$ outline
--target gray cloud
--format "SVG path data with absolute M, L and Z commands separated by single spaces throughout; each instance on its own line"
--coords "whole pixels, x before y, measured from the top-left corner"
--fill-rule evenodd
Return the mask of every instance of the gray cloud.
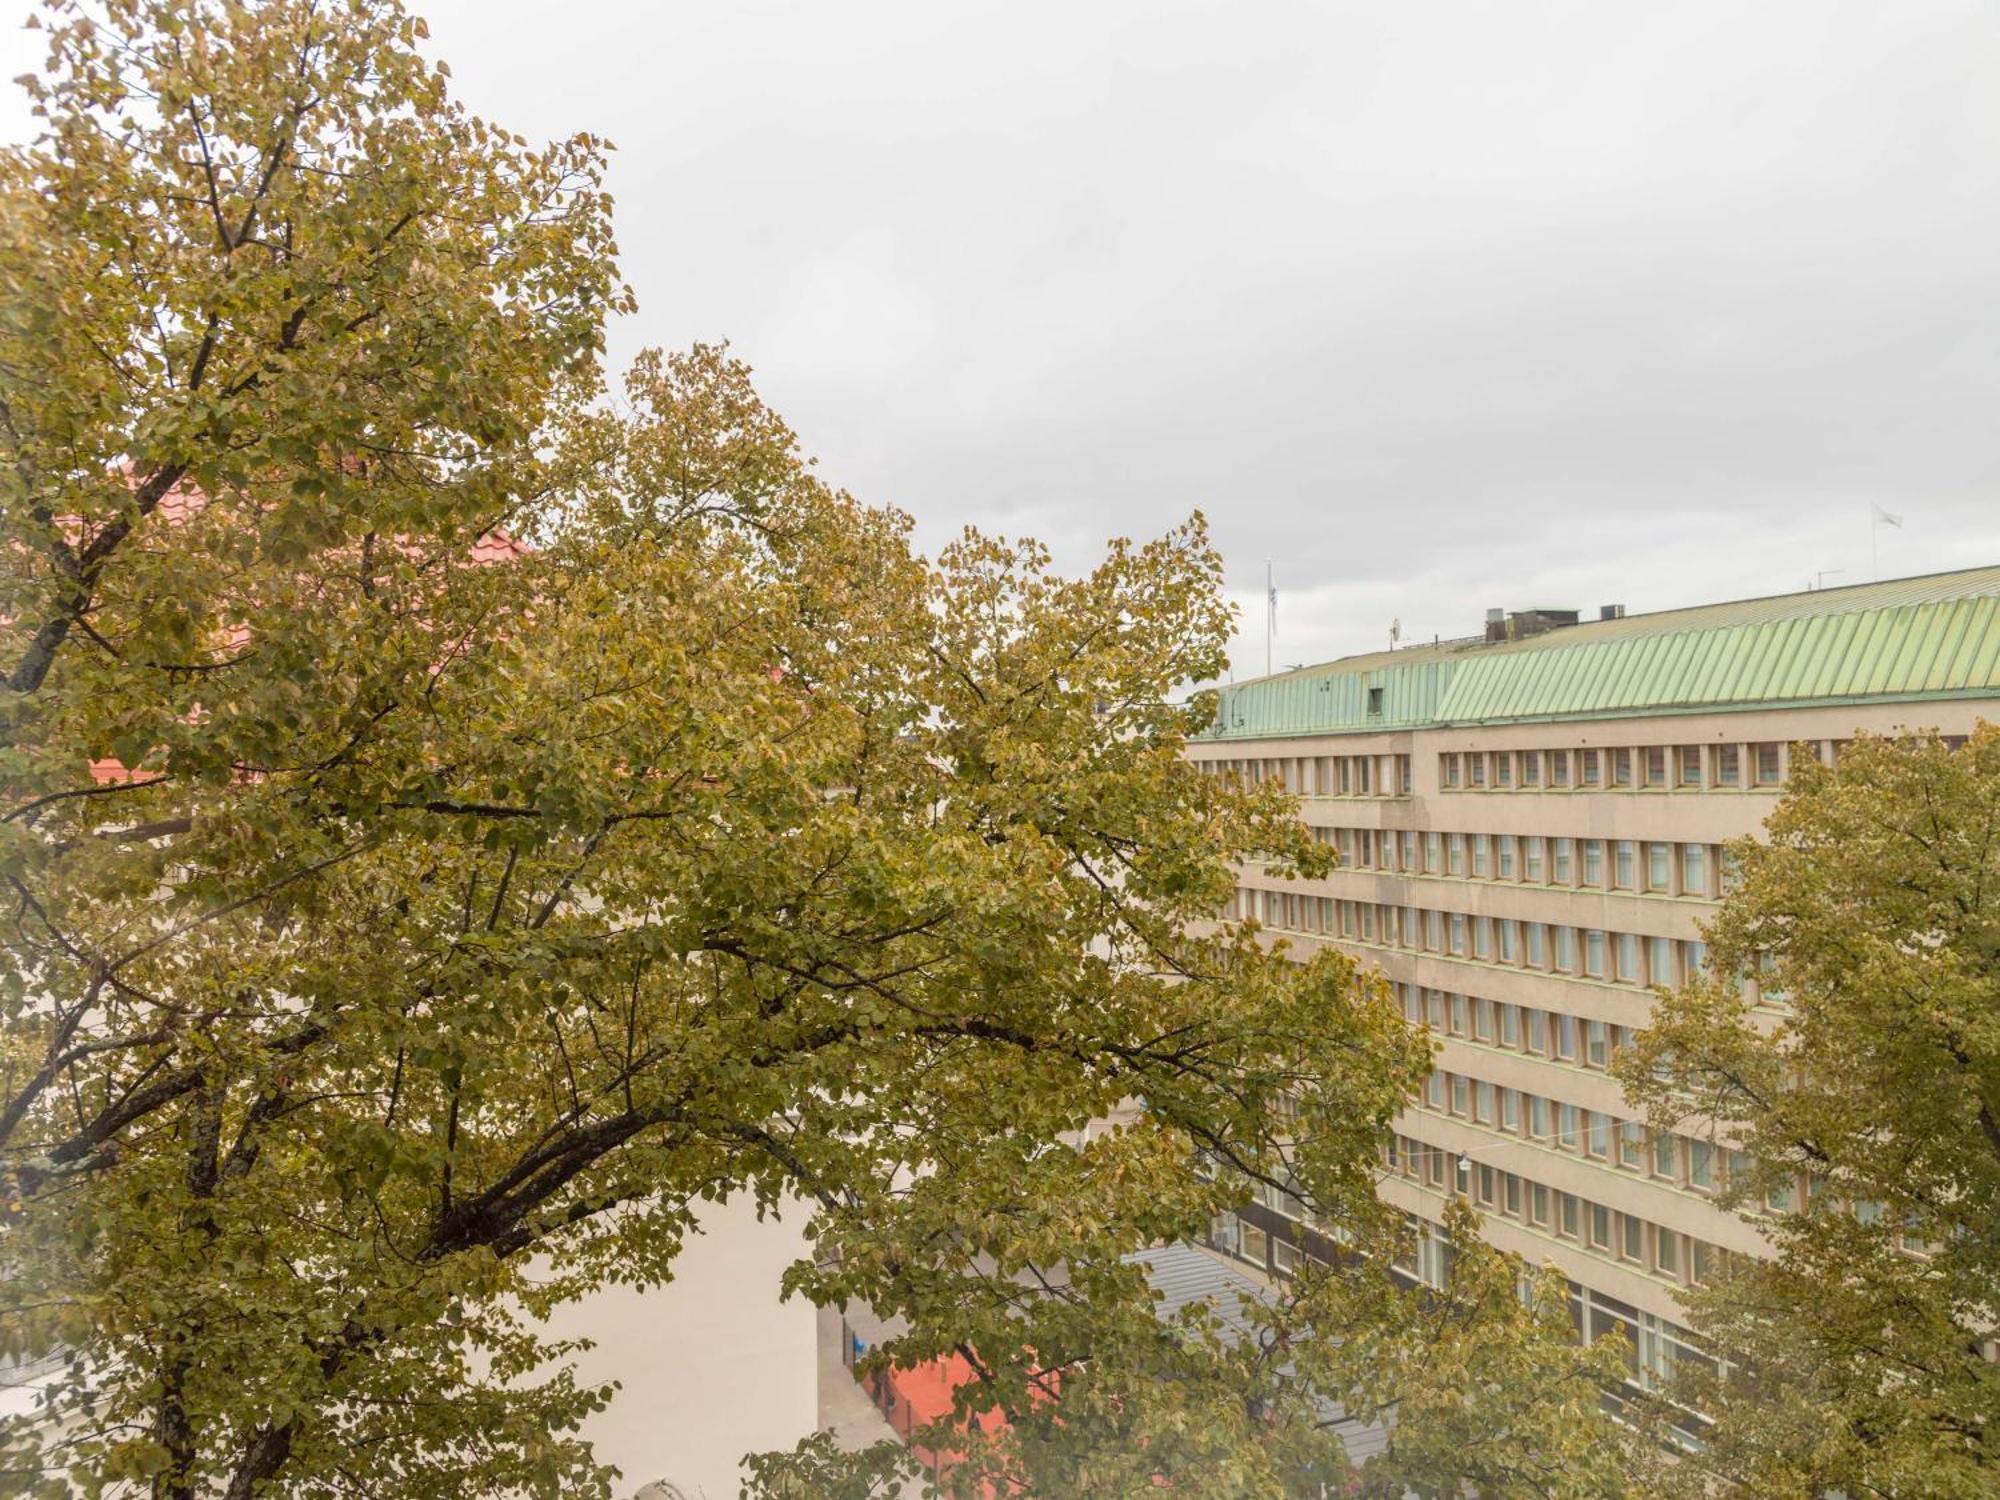
M 1279 571 L 1281 663 L 1379 647 L 1394 616 L 1413 640 L 1474 630 L 1486 605 L 1624 603 L 1637 610 L 1868 576 L 1871 503 L 1908 517 L 1880 535 L 1884 574 L 2000 561 L 2000 326 L 2000 20 L 1975 0 L 1624 5 L 1443 0 L 1254 5 L 1127 3 L 637 5 L 616 0 L 437 0 L 422 8 L 472 107 L 532 136 L 589 128 L 614 138 L 623 263 L 644 304 L 615 347 L 729 337 L 838 483 L 913 511 L 928 547 L 965 524 L 1041 535 L 1076 567 L 1110 534 L 1154 534 L 1199 504 L 1213 519 L 1248 626 L 1237 669 L 1261 670 L 1264 560 Z M 10 39 L 8 76 L 35 59 Z

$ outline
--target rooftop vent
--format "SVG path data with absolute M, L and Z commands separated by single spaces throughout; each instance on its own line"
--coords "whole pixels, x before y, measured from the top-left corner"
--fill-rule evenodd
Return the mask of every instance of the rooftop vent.
M 1568 609 L 1534 608 L 1509 613 L 1502 610 L 1488 610 L 1485 638 L 1489 643 L 1526 639 L 1558 628 L 1578 624 L 1579 611 Z
M 1612 620 L 1624 618 L 1626 614 L 1626 607 L 1622 604 L 1609 604 L 1600 606 L 1600 620 Z

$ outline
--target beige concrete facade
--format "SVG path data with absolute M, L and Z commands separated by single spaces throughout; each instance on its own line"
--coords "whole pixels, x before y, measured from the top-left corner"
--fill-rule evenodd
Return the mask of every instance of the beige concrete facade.
M 1678 1295 L 1715 1263 L 1716 1252 L 1762 1253 L 1756 1221 L 1720 1209 L 1713 1200 L 1728 1171 L 1728 1144 L 1700 1120 L 1663 1139 L 1645 1132 L 1604 1064 L 1651 1012 L 1655 983 L 1677 983 L 1705 959 L 1700 925 L 1713 914 L 1727 878 L 1725 843 L 1758 830 L 1780 794 L 1797 741 L 1824 759 L 1857 732 L 1923 728 L 1963 736 L 1982 718 L 2000 719 L 2000 697 L 1693 713 L 1197 742 L 1187 753 L 1219 774 L 1281 780 L 1300 795 L 1300 816 L 1343 854 L 1341 868 L 1322 881 L 1288 881 L 1257 867 L 1242 869 L 1235 910 L 1302 954 L 1332 942 L 1381 972 L 1412 1022 L 1429 1022 L 1438 1041 L 1437 1071 L 1425 1093 L 1396 1121 L 1381 1192 L 1421 1221 L 1437 1222 L 1451 1192 L 1472 1198 L 1497 1245 L 1559 1268 L 1574 1285 L 1579 1325 L 1594 1334 L 1621 1325 L 1639 1348 L 1640 1379 L 1691 1353 L 1680 1341 Z M 1366 759 L 1369 793 L 1339 794 L 1343 758 Z M 1363 784 L 1352 760 L 1345 785 Z

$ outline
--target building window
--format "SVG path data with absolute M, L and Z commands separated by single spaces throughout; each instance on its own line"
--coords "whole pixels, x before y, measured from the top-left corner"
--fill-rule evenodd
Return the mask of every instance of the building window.
M 1535 1055 L 1548 1055 L 1548 1013 L 1539 1009 L 1531 1009 L 1527 1011 L 1528 1019 L 1528 1050 Z
M 1527 961 L 1529 967 L 1536 969 L 1546 968 L 1546 925 L 1541 923 L 1527 923 L 1526 928 L 1526 939 Z
M 1606 972 L 1605 932 L 1593 929 L 1585 932 L 1585 974 L 1590 977 L 1603 978 Z
M 1520 1038 L 1519 1008 L 1512 1004 L 1504 1004 L 1499 1005 L 1499 1018 L 1500 1040 L 1502 1045 L 1511 1048 L 1518 1047 Z
M 1470 1114 L 1470 1080 L 1464 1076 L 1453 1074 L 1451 1080 L 1452 1113 L 1462 1118 Z
M 1615 844 L 1615 889 L 1629 891 L 1636 890 L 1636 843 L 1631 840 L 1617 840 Z
M 1681 845 L 1681 885 L 1684 894 L 1706 897 L 1709 893 L 1706 854 L 1706 846 L 1698 843 L 1690 843 Z
M 1577 1019 L 1567 1013 L 1558 1013 L 1555 1019 L 1556 1058 L 1566 1061 L 1574 1061 L 1577 1055 Z
M 1472 874 L 1478 878 L 1486 878 L 1492 873 L 1491 864 L 1491 840 L 1489 835 L 1482 833 L 1474 836 L 1472 849 L 1473 855 Z
M 1610 1151 L 1610 1122 L 1608 1117 L 1600 1112 L 1590 1112 L 1587 1139 L 1588 1155 L 1601 1160 L 1607 1158 Z
M 1441 871 L 1441 835 L 1435 832 L 1426 832 L 1424 836 L 1424 873 L 1435 875 Z
M 1476 999 L 1472 1002 L 1474 1039 L 1484 1043 L 1490 1043 L 1493 1037 L 1492 1002 L 1484 999 Z
M 1647 887 L 1650 892 L 1663 893 L 1670 891 L 1672 862 L 1671 845 L 1656 842 L 1647 844 Z
M 1523 842 L 1523 879 L 1532 883 L 1541 883 L 1544 879 L 1545 839 L 1539 836 L 1529 836 Z
M 1546 1140 L 1550 1133 L 1549 1101 L 1544 1097 L 1532 1094 L 1529 1098 L 1529 1132 L 1532 1139 L 1539 1140 Z
M 1556 970 L 1567 973 L 1576 973 L 1575 935 L 1576 929 L 1565 926 L 1555 927 L 1556 941 Z
M 1654 1135 L 1652 1169 L 1655 1176 L 1669 1180 L 1678 1180 L 1678 1139 L 1670 1133 L 1661 1132 Z
M 1494 775 L 1495 785 L 1500 788 L 1510 788 L 1513 783 L 1513 758 L 1510 753 L 1502 752 L 1494 756 Z
M 1620 1250 L 1622 1258 L 1636 1262 L 1643 1262 L 1644 1256 L 1643 1222 L 1630 1214 L 1620 1214 L 1622 1244 Z
M 1451 952 L 1454 956 L 1465 957 L 1467 950 L 1466 917 L 1462 914 L 1453 913 L 1451 917 Z
M 1497 839 L 1496 856 L 1496 878 L 1511 881 L 1517 879 L 1518 859 L 1518 839 L 1511 835 L 1502 835 Z
M 1461 771 L 1459 755 L 1455 753 L 1448 753 L 1441 756 L 1443 784 L 1449 788 L 1457 788 L 1460 784 Z
M 1449 996 L 1450 1024 L 1451 1033 L 1456 1036 L 1466 1036 L 1468 1028 L 1468 1004 L 1466 995 L 1455 993 Z
M 1521 1183 L 1519 1177 L 1512 1173 L 1502 1173 L 1502 1199 L 1504 1210 L 1510 1216 L 1519 1217 L 1521 1213 Z
M 1474 1117 L 1480 1124 L 1492 1124 L 1495 1118 L 1494 1099 L 1494 1087 L 1490 1082 L 1479 1081 L 1476 1086 L 1474 1097 Z
M 1565 886 L 1573 884 L 1574 866 L 1574 840 L 1567 837 L 1559 837 L 1554 840 L 1553 867 L 1555 884 Z
M 1667 786 L 1667 750 L 1663 747 L 1651 747 L 1644 750 L 1645 770 L 1645 779 L 1647 787 L 1660 788 Z
M 1466 867 L 1465 835 L 1458 833 L 1453 833 L 1448 836 L 1447 844 L 1448 856 L 1447 873 L 1453 876 L 1464 876 Z
M 1655 1227 L 1656 1266 L 1663 1276 L 1679 1279 L 1680 1261 L 1680 1235 L 1660 1227 Z
M 1498 956 L 1501 962 L 1509 964 L 1518 963 L 1518 924 L 1510 920 L 1502 920 L 1497 923 L 1498 941 Z
M 1636 1121 L 1626 1121 L 1621 1124 L 1619 1131 L 1619 1164 L 1624 1167 L 1637 1170 L 1644 1166 L 1644 1128 Z
M 1531 1221 L 1537 1225 L 1546 1226 L 1549 1222 L 1549 1192 L 1545 1185 L 1532 1183 L 1529 1197 Z
M 1499 1092 L 1500 1124 L 1503 1130 L 1513 1133 L 1518 1133 L 1520 1124 L 1519 1093 L 1512 1088 L 1502 1087 Z
M 1628 933 L 1617 934 L 1617 977 L 1621 982 L 1636 983 L 1639 978 L 1639 943 L 1636 935 Z
M 1715 781 L 1718 786 L 1733 787 L 1741 784 L 1740 747 L 1733 744 L 1715 746 Z
M 1571 1238 L 1579 1238 L 1580 1222 L 1580 1201 L 1572 1195 L 1565 1193 L 1558 1193 L 1561 1234 Z
M 1522 752 L 1520 759 L 1520 780 L 1524 787 L 1540 787 L 1542 779 L 1542 757 L 1539 751 Z
M 1580 1143 L 1579 1112 L 1576 1106 L 1566 1103 L 1559 1105 L 1558 1113 L 1559 1135 L 1557 1145 L 1566 1150 L 1576 1150 Z
M 1780 746 L 1775 743 L 1762 743 L 1753 747 L 1757 785 L 1774 786 L 1780 784 L 1782 777 L 1782 770 Z
M 1590 1222 L 1591 1227 L 1590 1242 L 1593 1249 L 1609 1250 L 1611 1246 L 1611 1222 L 1610 1211 L 1605 1205 L 1592 1203 L 1591 1207 Z
M 1549 784 L 1558 789 L 1567 788 L 1570 783 L 1570 757 L 1567 751 L 1548 751 L 1548 766 Z
M 1588 839 L 1583 841 L 1583 873 L 1582 884 L 1587 888 L 1602 889 L 1604 884 L 1604 849 L 1602 840 Z
M 1649 979 L 1651 985 L 1664 987 L 1674 984 L 1672 966 L 1672 940 L 1658 937 L 1648 938 Z
M 1688 1181 L 1691 1186 L 1704 1191 L 1713 1189 L 1713 1150 L 1708 1142 L 1691 1139 L 1688 1143 Z
M 1698 788 L 1703 784 L 1701 747 L 1694 745 L 1680 746 L 1677 753 L 1678 767 L 1678 784 L 1685 788 Z
M 1602 1069 L 1607 1066 L 1609 1057 L 1608 1028 L 1602 1020 L 1591 1020 L 1586 1023 L 1586 1054 L 1589 1065 Z
M 1482 754 L 1470 754 L 1468 758 L 1469 781 L 1472 786 L 1479 787 L 1486 784 L 1486 756 Z
M 1619 787 L 1630 787 L 1633 783 L 1633 752 L 1629 749 L 1619 748 L 1611 751 L 1613 785 Z
M 1269 1236 L 1265 1230 L 1244 1221 L 1241 1225 L 1241 1241 L 1239 1253 L 1241 1258 L 1259 1267 L 1267 1266 L 1268 1260 Z

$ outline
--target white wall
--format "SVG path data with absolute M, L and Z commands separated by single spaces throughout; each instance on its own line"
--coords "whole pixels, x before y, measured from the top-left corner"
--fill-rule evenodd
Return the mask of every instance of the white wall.
M 689 1236 L 671 1284 L 645 1293 L 615 1286 L 559 1312 L 550 1325 L 555 1335 L 589 1337 L 598 1346 L 576 1357 L 581 1382 L 620 1380 L 624 1389 L 583 1428 L 600 1458 L 623 1471 L 615 1492 L 624 1500 L 648 1483 L 667 1479 L 691 1500 L 733 1500 L 739 1493 L 741 1457 L 748 1452 L 789 1447 L 815 1429 L 817 1419 L 816 1310 L 802 1299 L 778 1302 L 779 1277 L 785 1266 L 807 1252 L 803 1208 L 793 1208 L 783 1221 L 758 1221 L 749 1201 L 702 1207 L 702 1234 Z

